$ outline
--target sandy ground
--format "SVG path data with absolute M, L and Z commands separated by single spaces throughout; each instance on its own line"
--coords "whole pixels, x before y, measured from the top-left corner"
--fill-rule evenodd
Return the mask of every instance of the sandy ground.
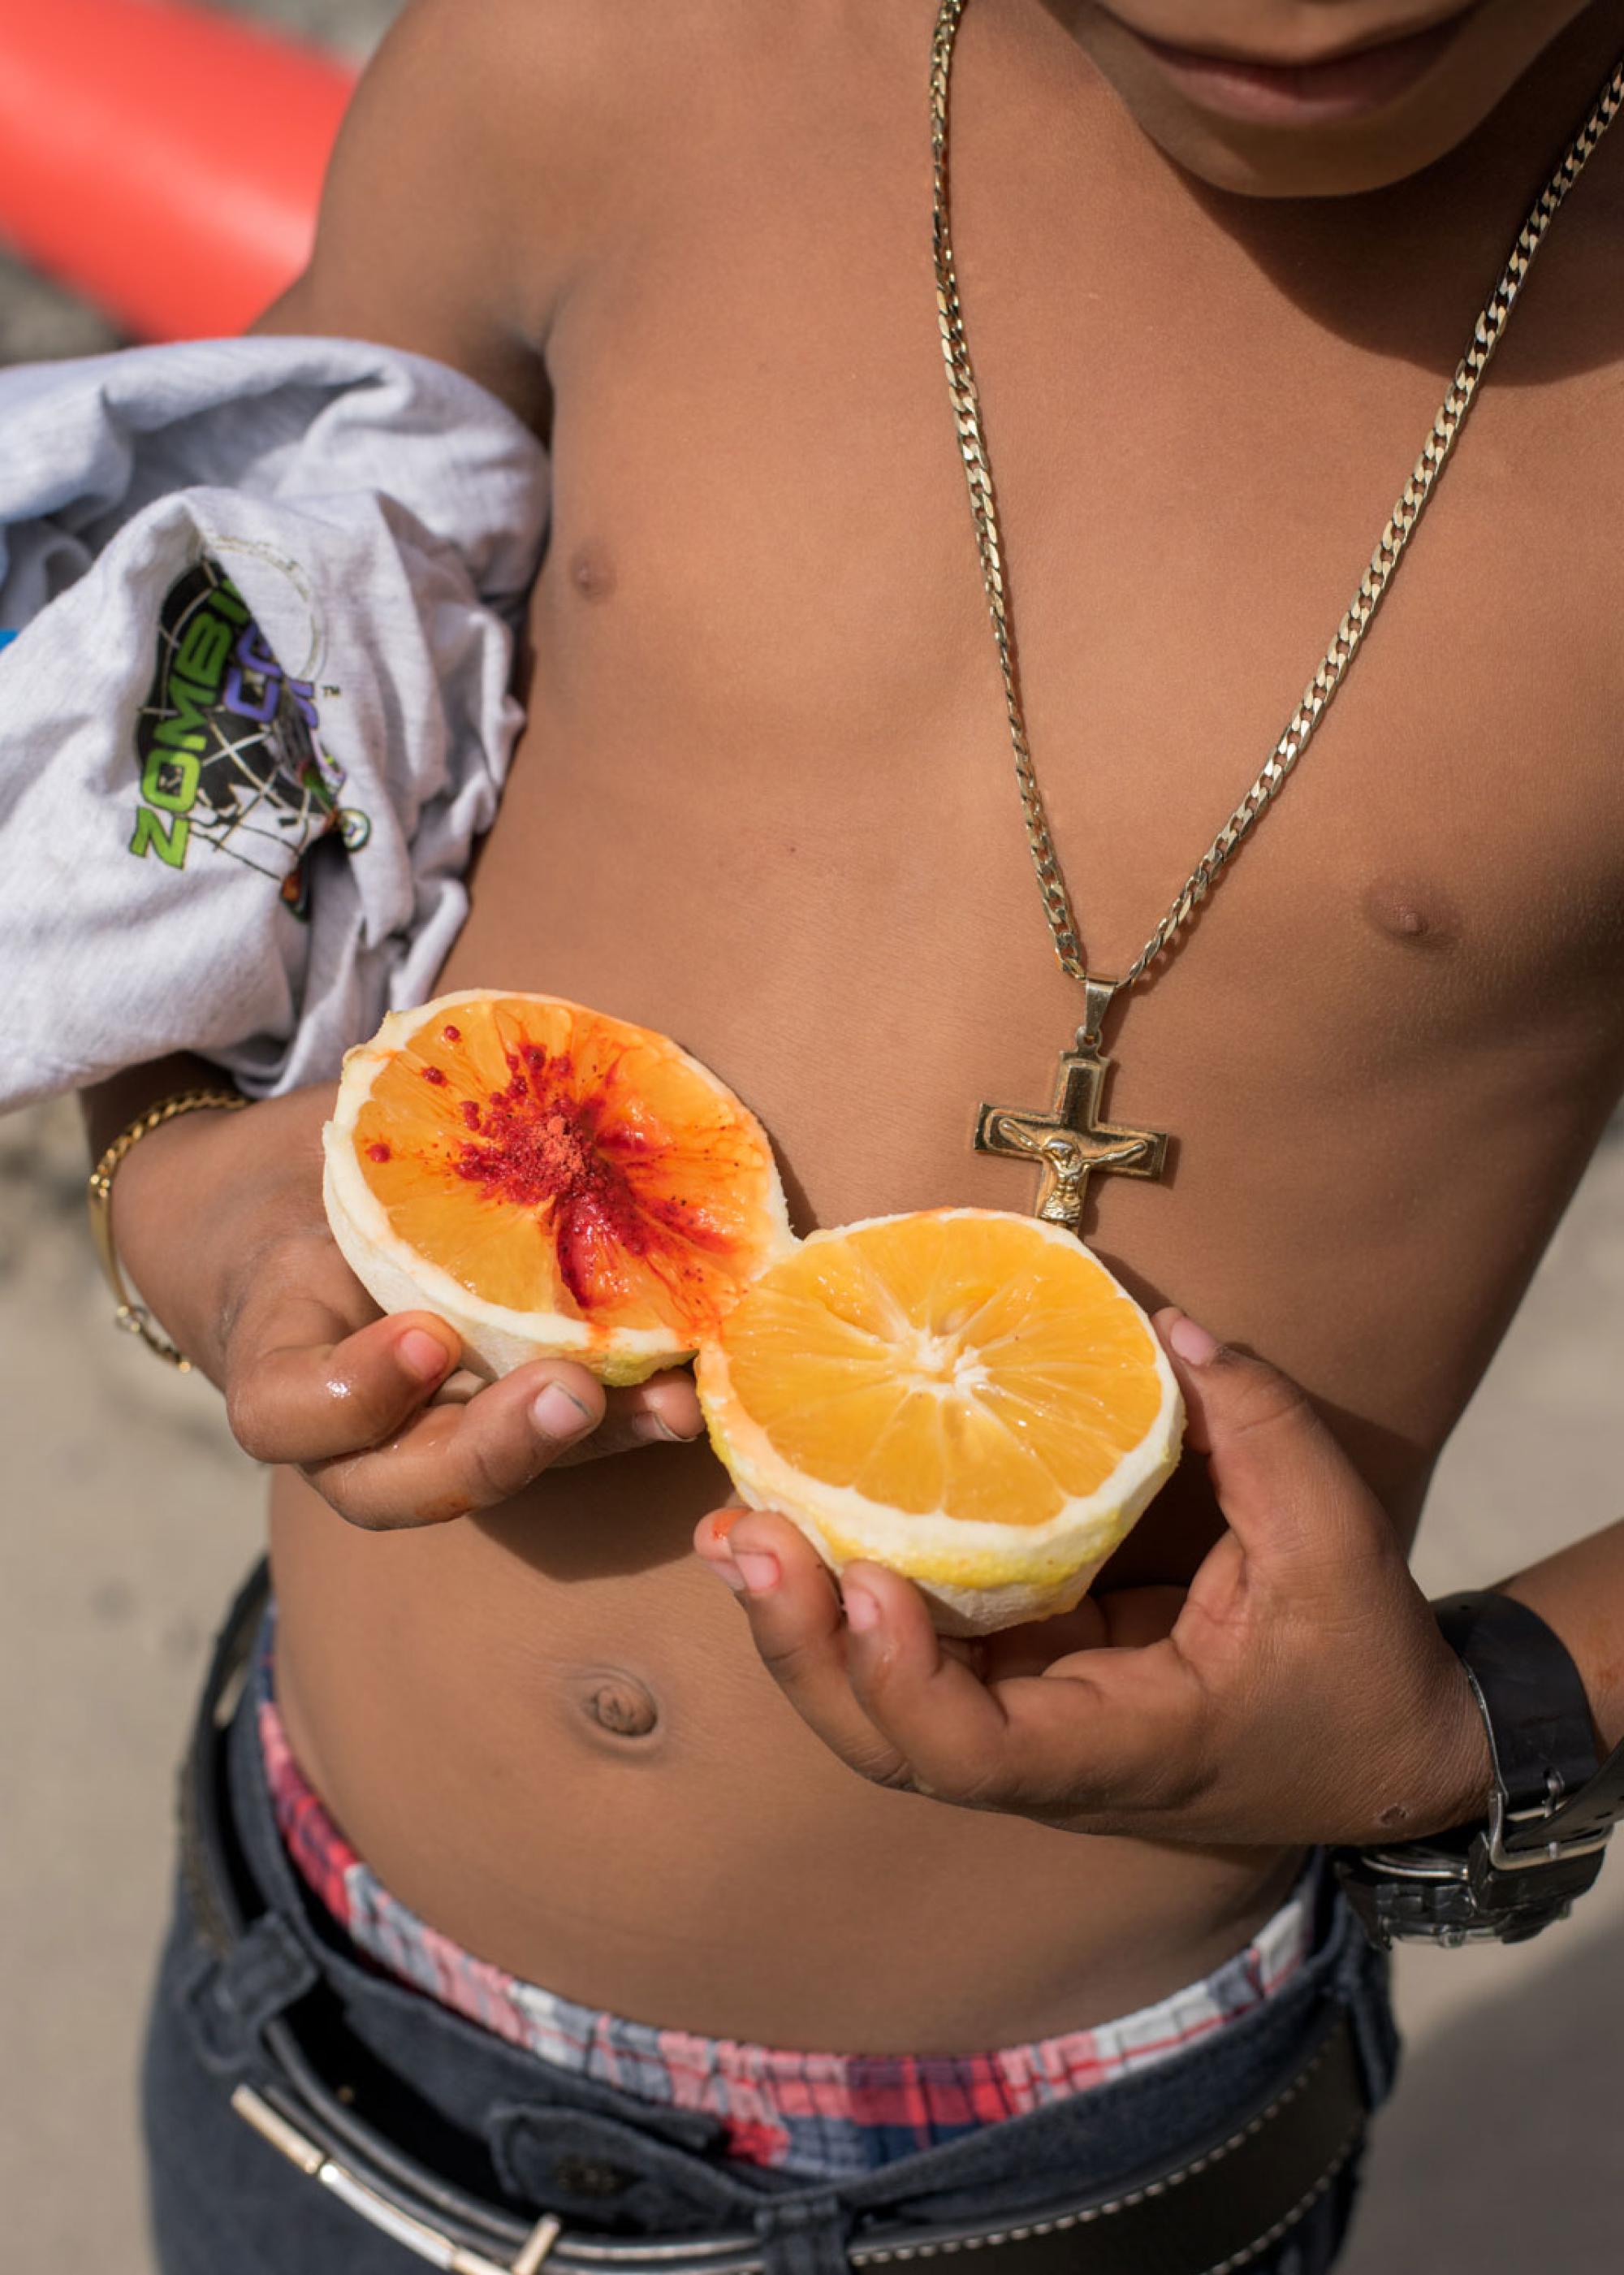
M 0 2266 L 146 2275 L 132 2075 L 142 2000 L 165 1901 L 173 1768 L 213 1621 L 256 1547 L 263 1481 L 230 1443 L 209 1387 L 174 1377 L 113 1331 L 81 1221 L 82 1161 L 72 1111 L 62 1106 L 0 1122 L 0 1349 L 4 1357 L 4 1441 L 15 1512 L 0 1539 Z M 1403 1954 L 1398 1984 L 1411 2052 L 1397 2100 L 1380 2128 L 1366 2205 L 1346 2275 L 1524 2275 L 1536 2264 L 1590 2275 L 1618 2268 L 1624 2195 L 1615 2135 L 1624 2013 L 1624 1863 L 1615 1862 L 1571 1924 L 1521 1950 Z M 1624 1311 L 1624 1143 L 1598 1155 L 1506 1348 L 1442 1464 L 1422 1541 L 1421 1578 L 1431 1592 L 1489 1580 L 1619 1513 L 1624 1443 L 1618 1352 Z M 93 351 L 111 343 L 98 320 L 0 259 L 0 360 Z M 361 50 L 394 11 L 395 0 L 234 0 Z

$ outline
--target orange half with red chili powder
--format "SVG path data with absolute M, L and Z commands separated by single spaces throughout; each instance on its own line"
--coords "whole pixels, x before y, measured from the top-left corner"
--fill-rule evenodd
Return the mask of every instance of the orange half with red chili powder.
M 384 1311 L 428 1308 L 457 1329 L 467 1364 L 494 1379 L 535 1357 L 571 1357 L 608 1383 L 631 1383 L 690 1358 L 764 1267 L 796 1246 L 769 1144 L 757 1119 L 713 1074 L 662 1035 L 551 996 L 465 991 L 386 1019 L 374 1039 L 347 1054 L 334 1116 L 325 1130 L 327 1213 L 340 1251 Z

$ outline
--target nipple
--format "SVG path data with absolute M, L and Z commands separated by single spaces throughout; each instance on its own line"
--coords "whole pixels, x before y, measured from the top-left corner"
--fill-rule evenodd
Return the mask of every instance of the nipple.
M 578 546 L 570 557 L 568 572 L 570 584 L 580 596 L 588 601 L 608 600 L 616 589 L 616 577 L 613 562 L 605 548 L 589 540 Z
M 1385 878 L 1373 881 L 1363 894 L 1361 906 L 1367 919 L 1379 933 L 1402 946 L 1431 952 L 1455 946 L 1464 927 L 1459 911 L 1436 886 L 1412 880 Z

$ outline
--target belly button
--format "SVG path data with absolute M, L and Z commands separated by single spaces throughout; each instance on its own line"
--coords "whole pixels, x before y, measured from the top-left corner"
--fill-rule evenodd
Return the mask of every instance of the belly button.
M 590 1674 L 581 1682 L 577 1697 L 582 1712 L 595 1728 L 613 1737 L 635 1741 L 648 1738 L 655 1730 L 660 1720 L 658 1704 L 646 1684 L 624 1671 L 607 1671 Z

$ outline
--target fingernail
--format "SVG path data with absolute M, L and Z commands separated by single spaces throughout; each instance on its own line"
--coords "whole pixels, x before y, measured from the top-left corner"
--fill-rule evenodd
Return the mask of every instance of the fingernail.
M 397 1348 L 399 1359 L 407 1372 L 415 1379 L 425 1383 L 437 1380 L 448 1369 L 449 1359 L 442 1342 L 425 1330 L 411 1329 L 403 1336 Z
M 634 1417 L 631 1426 L 631 1433 L 639 1442 L 667 1442 L 676 1444 L 691 1443 L 693 1438 L 671 1429 L 657 1412 L 646 1411 Z
M 557 1382 L 547 1384 L 532 1403 L 531 1418 L 541 1435 L 557 1441 L 579 1436 L 590 1425 L 593 1418 L 585 1407 Z
M 1168 1330 L 1168 1341 L 1174 1350 L 1190 1365 L 1197 1367 L 1206 1364 L 1217 1355 L 1220 1347 L 1215 1338 L 1187 1315 L 1181 1314 Z
M 779 1585 L 781 1572 L 776 1557 L 767 1553 L 741 1550 L 735 1552 L 733 1560 L 750 1593 L 762 1595 L 772 1591 Z
M 744 1594 L 746 1584 L 744 1578 L 736 1568 L 733 1560 L 729 1557 L 714 1559 L 705 1557 L 700 1560 L 729 1589 L 736 1594 Z
M 868 1632 L 877 1628 L 880 1622 L 880 1610 L 878 1601 L 867 1590 L 853 1583 L 842 1588 L 842 1600 L 849 1626 L 857 1632 Z

